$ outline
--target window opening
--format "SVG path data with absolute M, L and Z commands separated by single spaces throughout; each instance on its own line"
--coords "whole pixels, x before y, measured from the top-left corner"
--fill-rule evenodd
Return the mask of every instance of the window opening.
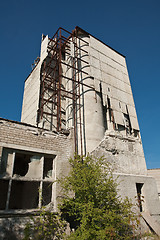
M 131 125 L 130 121 L 129 114 L 122 113 L 124 114 L 124 118 L 126 131 L 127 134 L 131 134 Z
M 33 209 L 38 207 L 39 199 L 39 190 L 40 182 L 31 181 L 33 182 L 27 181 L 15 181 L 13 180 L 12 182 L 10 198 L 9 205 L 9 209 Z
M 45 156 L 44 161 L 43 176 L 43 178 L 48 178 L 52 177 L 53 163 L 53 158 L 46 158 Z
M 113 127 L 114 131 L 116 128 L 114 116 L 113 111 L 111 107 L 111 104 L 110 99 L 111 98 L 107 97 L 107 101 L 109 114 L 109 121 L 113 123 Z
M 52 194 L 52 183 L 50 182 L 43 182 L 42 193 L 42 206 L 46 206 L 47 205 L 51 202 Z
M 26 155 L 27 154 L 16 153 L 15 158 L 14 166 L 13 175 L 24 176 L 27 174 L 29 167 L 30 160 L 30 156 Z
M 53 172 L 53 160 L 55 157 L 55 155 L 45 155 L 22 151 L 20 150 L 14 150 L 3 148 L 2 157 L 0 164 L 0 210 L 19 209 L 33 209 L 43 206 L 47 205 L 51 202 L 52 198 L 52 194 Z
M 138 201 L 138 205 L 141 213 L 143 209 L 142 206 L 143 199 L 141 198 L 143 198 L 142 193 L 142 188 L 144 184 L 142 183 L 136 183 L 137 194 L 138 200 L 137 198 Z
M 0 210 L 1 210 L 5 209 L 7 196 L 8 190 L 9 180 L 1 180 L 0 183 Z

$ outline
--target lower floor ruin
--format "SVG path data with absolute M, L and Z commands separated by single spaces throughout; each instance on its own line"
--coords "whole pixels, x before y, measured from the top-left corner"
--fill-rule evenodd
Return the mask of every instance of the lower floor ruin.
M 53 132 L 30 125 L 13 121 L 7 120 L 1 118 L 0 121 L 0 207 L 0 238 L 3 239 L 5 233 L 13 239 L 21 239 L 21 229 L 30 215 L 36 213 L 42 206 L 51 207 L 55 212 L 57 209 L 57 198 L 60 190 L 55 180 L 63 175 L 67 175 L 69 171 L 68 159 L 74 155 L 74 139 L 72 130 L 60 133 Z M 119 194 L 123 197 L 128 196 L 136 204 L 138 200 L 145 199 L 137 206 L 137 210 L 141 215 L 141 221 L 142 231 L 146 231 L 150 229 L 158 235 L 160 235 L 159 229 L 160 221 L 160 205 L 156 182 L 154 178 L 148 175 L 145 166 L 145 161 L 141 146 L 141 143 L 139 139 L 132 138 L 132 136 L 124 137 L 120 133 L 106 132 L 104 139 L 99 144 L 91 153 L 96 156 L 104 156 L 107 160 L 111 162 L 114 168 L 114 177 L 118 176 L 119 186 Z

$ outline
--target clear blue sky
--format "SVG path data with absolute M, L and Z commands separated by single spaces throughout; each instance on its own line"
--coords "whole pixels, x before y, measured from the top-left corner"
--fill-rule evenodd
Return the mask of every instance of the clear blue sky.
M 71 31 L 77 25 L 103 41 L 119 52 L 126 56 L 127 63 L 140 127 L 146 160 L 148 168 L 160 168 L 160 128 L 159 124 L 160 118 L 160 24 L 160 0 L 136 0 L 132 1 L 126 0 L 98 0 L 100 1 L 88 0 L 75 1 L 37 0 L 1 0 L 0 3 L 0 117 L 20 121 L 24 82 L 31 70 L 31 65 L 38 55 L 39 56 L 41 38 L 41 34 L 52 36 L 59 26 L 63 27 Z

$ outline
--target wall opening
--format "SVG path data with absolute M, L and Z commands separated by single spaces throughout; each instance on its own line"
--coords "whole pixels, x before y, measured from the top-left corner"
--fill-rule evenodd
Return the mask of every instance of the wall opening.
M 9 209 L 33 209 L 38 207 L 39 199 L 39 192 L 40 182 L 21 181 L 13 181 L 12 183 L 10 199 L 9 204 Z
M 53 158 L 49 158 L 45 157 L 44 160 L 43 176 L 43 178 L 48 178 L 52 177 L 53 163 Z
M 50 182 L 45 182 L 43 183 L 42 192 L 42 206 L 46 206 L 47 205 L 51 202 L 52 194 L 52 183 Z
M 9 180 L 1 180 L 0 183 L 0 210 L 4 210 L 6 206 L 6 202 L 8 189 Z
M 142 188 L 144 184 L 142 183 L 136 183 L 137 194 L 138 206 L 141 213 L 143 210 L 142 201 L 143 203 L 142 189 Z
M 51 202 L 52 198 L 52 187 L 53 179 L 54 175 L 53 170 L 55 155 L 50 155 L 35 153 L 27 151 L 18 150 L 14 150 L 6 148 L 3 148 L 2 158 L 0 164 L 0 210 L 21 209 L 34 209 L 43 206 L 47 205 Z
M 25 154 L 20 153 L 16 153 L 15 157 L 14 166 L 13 175 L 15 174 L 21 176 L 25 176 L 27 174 L 29 167 L 30 160 L 30 156 L 29 156 Z

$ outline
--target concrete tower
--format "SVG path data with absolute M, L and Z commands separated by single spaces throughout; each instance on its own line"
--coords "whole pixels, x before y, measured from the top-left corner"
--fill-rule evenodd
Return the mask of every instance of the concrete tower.
M 93 36 L 78 27 L 76 27 L 71 33 L 61 28 L 56 33 L 51 39 L 47 36 L 42 36 L 41 52 L 39 61 L 35 63 L 35 66 L 28 78 L 26 79 L 25 84 L 21 121 L 30 124 L 41 127 L 50 131 L 63 132 L 74 130 L 74 141 L 75 151 L 79 154 L 84 154 L 91 153 L 97 156 L 103 156 L 114 165 L 114 169 L 115 175 L 119 175 L 121 196 L 127 196 L 135 199 L 136 195 L 139 199 L 143 194 L 145 201 L 139 207 L 139 211 L 142 212 L 144 228 L 150 225 L 157 232 L 156 220 L 160 222 L 160 205 L 155 180 L 147 175 L 147 171 L 140 133 L 130 82 L 127 69 L 125 57 Z

